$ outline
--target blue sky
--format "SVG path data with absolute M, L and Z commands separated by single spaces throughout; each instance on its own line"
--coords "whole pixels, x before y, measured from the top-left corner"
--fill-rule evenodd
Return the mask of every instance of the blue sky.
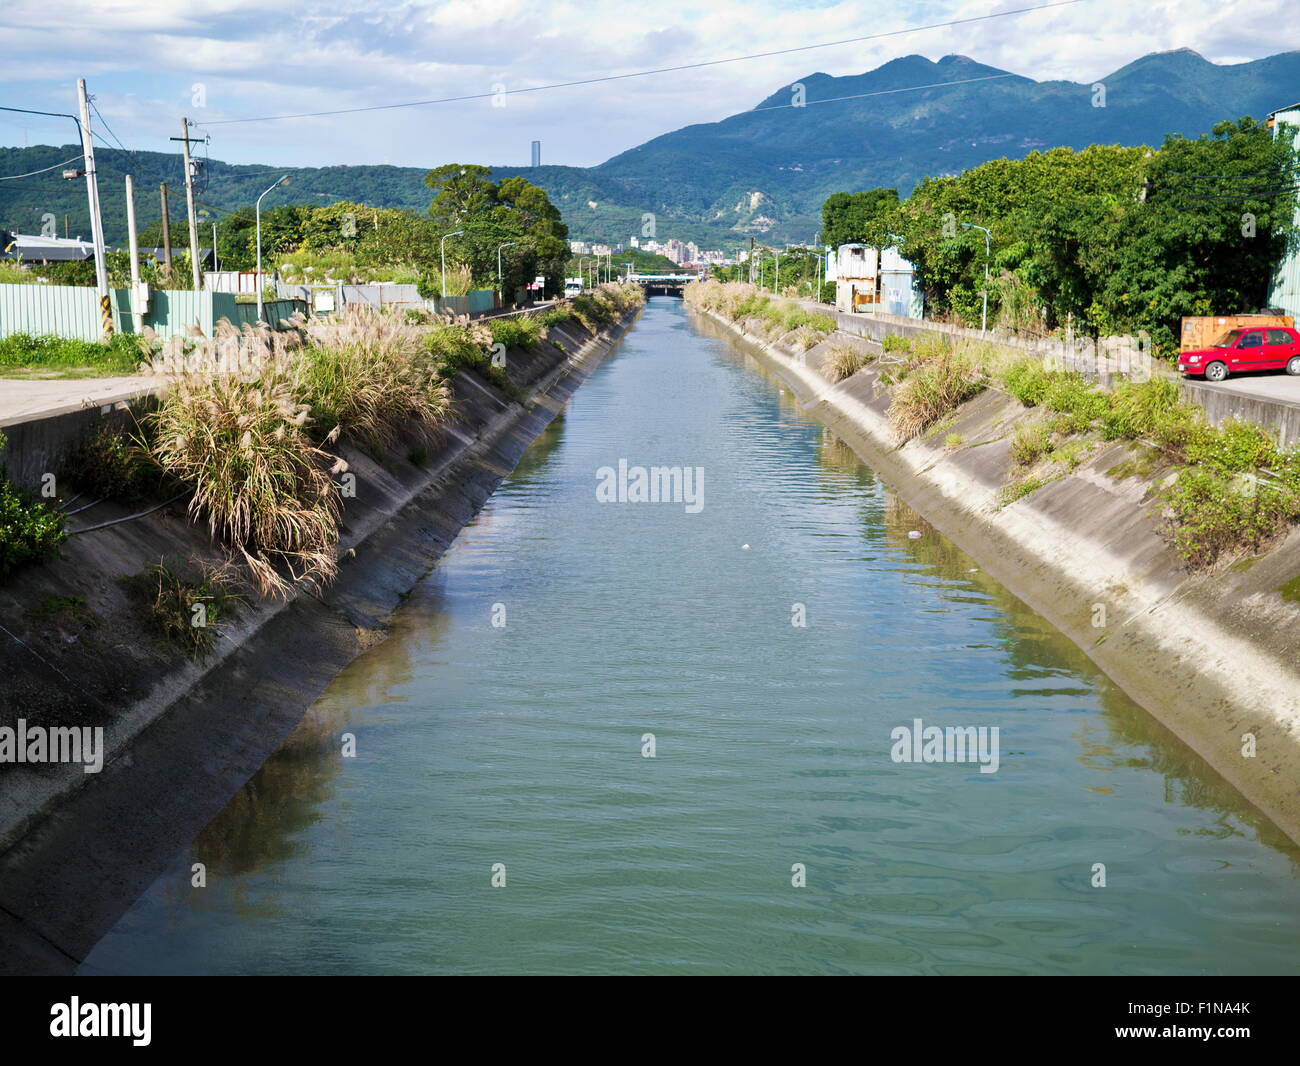
M 112 131 L 130 148 L 172 151 L 182 114 L 200 123 L 235 118 L 319 111 L 521 88 L 831 41 L 1023 7 L 1037 0 L 868 3 L 858 0 L 711 0 L 548 2 L 513 0 L 352 0 L 335 12 L 318 2 L 247 0 L 6 0 L 0 15 L 7 62 L 0 69 L 0 104 L 53 111 L 75 111 L 75 78 L 85 76 Z M 590 166 L 669 130 L 734 114 L 809 73 L 856 74 L 910 52 L 936 59 L 953 52 L 1039 79 L 1093 81 L 1145 53 L 1190 46 L 1215 62 L 1240 62 L 1300 46 L 1283 28 L 1296 24 L 1281 0 L 1084 0 L 1073 5 L 959 26 L 697 70 L 508 97 L 500 108 L 486 100 L 313 119 L 209 126 L 211 156 L 233 162 L 302 165 L 365 163 L 430 166 L 453 160 L 526 165 L 532 139 L 543 141 L 543 162 Z M 72 124 L 0 113 L 0 144 L 68 143 Z

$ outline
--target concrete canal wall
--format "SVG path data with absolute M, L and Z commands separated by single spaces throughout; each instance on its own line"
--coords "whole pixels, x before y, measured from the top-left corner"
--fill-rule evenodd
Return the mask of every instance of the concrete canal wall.
M 124 580 L 160 558 L 219 559 L 203 527 L 195 527 L 177 507 L 68 541 L 58 560 L 11 578 L 0 590 L 0 676 L 0 722 L 104 727 L 107 754 L 102 772 L 86 775 L 80 765 L 0 765 L 0 972 L 69 972 L 169 862 L 279 746 L 331 679 L 362 651 L 384 638 L 387 620 L 591 372 L 605 360 L 636 317 L 632 314 L 593 337 L 571 322 L 550 330 L 564 352 L 545 341 L 534 353 L 509 352 L 507 373 L 520 394 L 512 398 L 464 372 L 453 381 L 460 418 L 421 464 L 398 450 L 377 461 L 353 449 L 340 449 L 357 478 L 358 494 L 345 509 L 340 548 L 344 555 L 338 580 L 324 592 L 244 607 L 209 659 L 192 661 L 143 630 L 122 589 Z M 83 596 L 87 615 L 50 623 L 35 617 L 32 609 L 56 596 Z
M 697 311 L 702 327 L 736 339 L 795 393 L 804 410 L 839 435 L 911 505 L 980 563 L 984 569 L 1065 633 L 1127 692 L 1186 742 L 1292 838 L 1300 842 L 1300 604 L 1282 592 L 1300 573 L 1300 528 L 1262 555 L 1212 573 L 1190 574 L 1160 533 L 1161 505 L 1155 493 L 1169 472 L 1124 442 L 1100 443 L 1074 471 L 1003 507 L 998 495 L 1014 474 L 1010 446 L 1015 425 L 1029 414 L 1017 400 L 989 390 L 960 407 L 941 429 L 900 446 L 886 419 L 892 393 L 871 367 L 836 385 L 821 372 L 831 345 L 847 341 L 838 333 L 802 356 L 746 333 L 721 317 Z M 1246 734 L 1254 738 L 1255 754 L 1248 757 Z M 946 438 L 950 432 L 962 440 L 956 448 Z

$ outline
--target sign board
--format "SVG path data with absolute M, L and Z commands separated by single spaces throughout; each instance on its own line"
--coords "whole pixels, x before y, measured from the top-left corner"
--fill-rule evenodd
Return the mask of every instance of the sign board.
M 327 313 L 335 311 L 335 294 L 333 290 L 327 289 L 314 290 L 313 297 L 313 307 L 314 311 Z

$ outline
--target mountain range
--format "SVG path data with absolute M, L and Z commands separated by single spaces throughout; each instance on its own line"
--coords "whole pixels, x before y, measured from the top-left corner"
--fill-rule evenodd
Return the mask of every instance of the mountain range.
M 836 77 L 816 72 L 777 90 L 746 112 L 664 134 L 593 167 L 493 167 L 494 177 L 520 175 L 545 188 L 563 213 L 573 238 L 623 243 L 641 232 L 643 215 L 654 214 L 657 239 L 693 240 L 705 247 L 733 247 L 753 235 L 768 242 L 811 241 L 820 226 L 819 206 L 831 192 L 892 185 L 904 196 L 925 176 L 952 174 L 995 158 L 1023 156 L 1036 149 L 1104 143 L 1160 145 L 1166 133 L 1199 136 L 1221 120 L 1263 116 L 1300 99 L 1300 51 L 1238 64 L 1216 64 L 1187 49 L 1147 55 L 1092 83 L 1034 80 L 953 54 L 934 62 L 918 55 L 903 56 L 861 75 Z M 198 200 L 215 213 L 251 203 L 279 174 L 290 173 L 293 181 L 264 203 L 324 203 L 341 198 L 378 206 L 425 210 L 430 198 L 422 168 L 383 166 L 273 167 L 206 161 Z M 170 182 L 174 218 L 184 217 L 181 161 L 178 155 L 96 149 L 108 241 L 124 241 L 125 217 L 121 176 L 133 172 L 136 184 L 142 225 L 158 217 L 157 183 Z M 0 228 L 38 233 L 42 214 L 54 214 L 61 235 L 66 214 L 71 235 L 90 235 L 83 183 L 61 180 L 57 172 L 0 184 Z M 0 176 L 30 172 L 77 155 L 76 145 L 0 149 Z

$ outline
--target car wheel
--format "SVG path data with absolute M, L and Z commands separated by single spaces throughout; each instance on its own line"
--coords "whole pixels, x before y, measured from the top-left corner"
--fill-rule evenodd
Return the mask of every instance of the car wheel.
M 1224 380 L 1228 377 L 1228 369 L 1225 363 L 1218 361 L 1214 361 L 1207 365 L 1205 369 L 1205 380 L 1213 382 L 1220 382 Z
M 1288 361 L 1286 365 L 1286 371 L 1289 375 L 1296 376 L 1300 376 L 1300 356 L 1293 356 Z

